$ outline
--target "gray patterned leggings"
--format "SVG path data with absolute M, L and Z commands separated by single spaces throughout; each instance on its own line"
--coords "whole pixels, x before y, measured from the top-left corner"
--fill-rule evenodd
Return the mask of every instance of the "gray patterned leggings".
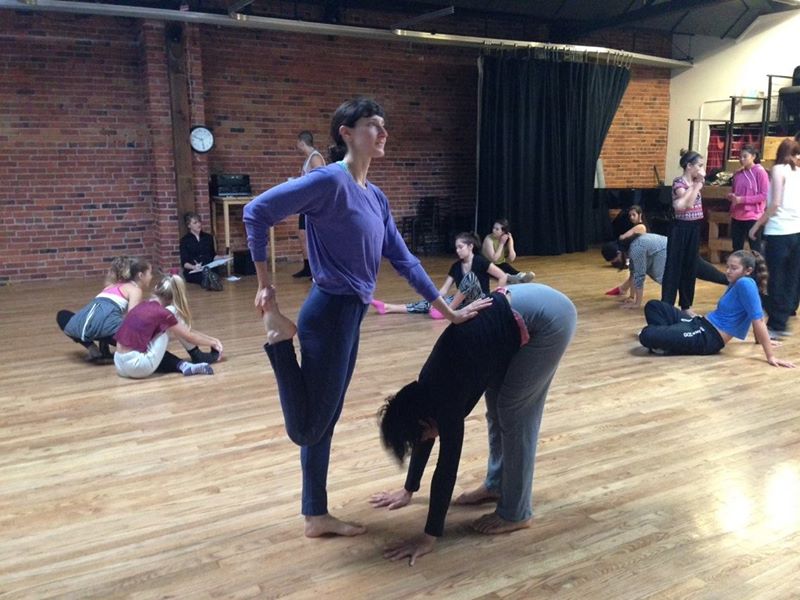
M 457 310 L 463 306 L 483 297 L 484 295 L 477 277 L 473 272 L 469 272 L 463 278 L 458 288 L 460 292 L 464 295 L 464 299 L 460 306 L 452 306 L 452 310 Z M 415 314 L 426 314 L 430 311 L 431 303 L 425 300 L 406 304 L 406 309 L 408 313 Z M 449 305 L 452 301 L 453 295 L 444 298 Z

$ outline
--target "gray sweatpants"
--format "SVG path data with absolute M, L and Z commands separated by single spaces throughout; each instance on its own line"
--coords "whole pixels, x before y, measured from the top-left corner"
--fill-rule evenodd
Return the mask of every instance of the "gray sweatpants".
M 543 410 L 549 387 L 564 353 L 574 334 L 577 320 L 576 310 L 572 302 L 563 294 L 545 285 L 532 283 L 515 285 L 510 290 L 511 307 L 522 315 L 531 337 L 529 343 L 521 348 L 513 358 L 499 389 L 488 388 L 486 392 L 487 418 L 490 451 L 485 486 L 501 496 L 495 512 L 506 521 L 520 521 L 529 519 L 532 514 L 532 486 L 536 449 Z

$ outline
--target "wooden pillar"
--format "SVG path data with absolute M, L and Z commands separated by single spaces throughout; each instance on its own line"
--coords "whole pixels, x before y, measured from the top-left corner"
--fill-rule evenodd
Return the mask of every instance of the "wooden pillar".
M 191 127 L 191 119 L 189 101 L 189 84 L 187 72 L 186 49 L 186 37 L 185 25 L 181 23 L 168 23 L 165 29 L 167 62 L 172 120 L 172 136 L 175 172 L 176 192 L 176 206 L 178 225 L 177 237 L 182 236 L 186 231 L 182 216 L 186 212 L 195 211 L 193 180 L 192 152 L 189 143 L 189 135 Z

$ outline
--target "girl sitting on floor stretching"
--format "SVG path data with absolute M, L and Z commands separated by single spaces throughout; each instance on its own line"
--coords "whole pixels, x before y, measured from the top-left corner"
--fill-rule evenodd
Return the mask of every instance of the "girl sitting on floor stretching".
M 794 368 L 794 363 L 776 358 L 772 352 L 772 344 L 765 324 L 759 294 L 759 289 L 763 292 L 766 288 L 768 276 L 764 260 L 759 254 L 747 251 L 736 251 L 728 257 L 726 275 L 730 284 L 717 304 L 717 308 L 705 317 L 690 315 L 677 309 L 669 303 L 652 300 L 647 303 L 644 312 L 648 324 L 639 334 L 640 343 L 653 352 L 664 354 L 705 355 L 718 353 L 733 337 L 744 339 L 752 324 L 756 340 L 762 346 L 769 365 Z

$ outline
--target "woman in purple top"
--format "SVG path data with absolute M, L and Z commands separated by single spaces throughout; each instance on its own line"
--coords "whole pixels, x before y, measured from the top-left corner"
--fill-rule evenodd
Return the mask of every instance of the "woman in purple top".
M 674 180 L 672 186 L 672 203 L 675 214 L 668 238 L 667 255 L 662 284 L 662 301 L 674 306 L 678 294 L 681 309 L 690 313 L 694 298 L 697 263 L 697 257 L 699 253 L 701 228 L 703 217 L 701 193 L 705 177 L 704 159 L 698 152 L 688 151 L 681 156 L 680 165 L 683 169 L 683 175 Z
M 330 151 L 331 164 L 264 192 L 245 207 L 244 216 L 250 250 L 256 267 L 259 287 L 254 303 L 263 316 L 267 337 L 265 348 L 276 377 L 287 433 L 300 446 L 303 476 L 302 513 L 305 517 L 305 535 L 312 538 L 327 534 L 354 536 L 365 532 L 364 527 L 336 519 L 327 512 L 326 482 L 332 435 L 356 361 L 361 322 L 372 298 L 381 258 L 385 256 L 412 287 L 452 322 L 461 322 L 475 316 L 477 310 L 491 303 L 484 299 L 455 312 L 444 301 L 416 257 L 409 252 L 391 216 L 388 200 L 381 190 L 366 180 L 371 159 L 383 157 L 387 135 L 382 107 L 370 99 L 360 98 L 343 103 L 332 117 L 331 134 L 334 144 Z M 280 313 L 266 263 L 266 231 L 289 214 L 305 214 L 309 261 L 315 282 L 299 313 L 297 326 Z M 296 333 L 300 342 L 302 367 L 298 365 L 292 339 Z
M 753 146 L 747 145 L 741 149 L 739 159 L 742 166 L 733 176 L 732 192 L 726 196 L 731 203 L 730 209 L 731 219 L 731 238 L 734 251 L 742 250 L 747 238 L 751 250 L 762 253 L 762 242 L 759 234 L 756 240 L 748 238 L 748 232 L 764 213 L 769 186 L 769 176 L 765 169 L 760 165 L 758 152 Z

